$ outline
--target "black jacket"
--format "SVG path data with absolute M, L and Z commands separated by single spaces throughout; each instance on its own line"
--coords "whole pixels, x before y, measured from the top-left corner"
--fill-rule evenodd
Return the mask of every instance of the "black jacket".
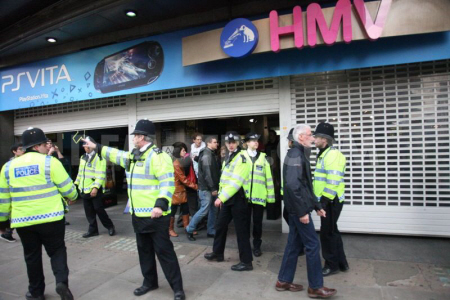
M 316 199 L 313 190 L 310 165 L 309 161 L 306 159 L 303 146 L 296 142 L 294 142 L 294 146 L 288 152 L 284 162 L 283 175 L 284 199 L 287 211 L 289 214 L 293 214 L 298 217 L 302 217 L 314 210 L 321 209 L 321 205 Z
M 219 187 L 220 175 L 220 165 L 218 161 L 215 153 L 207 147 L 200 151 L 198 158 L 198 186 L 199 190 L 218 191 Z

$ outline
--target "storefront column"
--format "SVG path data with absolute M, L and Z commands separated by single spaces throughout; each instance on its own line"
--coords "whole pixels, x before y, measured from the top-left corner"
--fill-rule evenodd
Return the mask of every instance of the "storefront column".
M 130 152 L 134 147 L 133 142 L 133 141 L 129 134 L 134 131 L 135 124 L 137 123 L 137 99 L 138 95 L 137 94 L 133 94 L 131 95 L 127 95 L 128 118 L 128 143 Z
M 292 126 L 291 107 L 290 84 L 290 76 L 279 77 L 279 109 L 280 131 L 280 147 L 281 171 L 283 175 L 283 163 L 288 149 L 288 145 L 287 138 L 289 131 Z M 283 217 L 282 220 L 282 232 L 286 234 L 289 230 L 288 226 Z M 282 210 L 284 207 L 284 203 L 282 203 Z
M 14 144 L 15 140 L 14 135 L 14 111 L 5 111 L 0 113 L 0 138 L 2 142 L 0 145 L 0 161 L 1 165 L 7 162 L 12 155 L 10 151 L 10 147 Z

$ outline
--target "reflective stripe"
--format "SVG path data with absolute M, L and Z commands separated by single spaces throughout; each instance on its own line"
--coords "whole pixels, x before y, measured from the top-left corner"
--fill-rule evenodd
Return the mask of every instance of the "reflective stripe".
M 150 167 L 151 159 L 154 153 L 153 149 L 151 149 L 149 154 L 146 159 L 145 172 L 145 174 L 150 174 Z
M 9 193 L 9 191 L 10 193 L 9 188 L 0 188 L 0 193 Z
M 157 185 L 143 185 L 131 184 L 133 185 L 128 184 L 127 187 L 128 189 L 139 190 L 159 190 L 159 186 Z
M 175 186 L 175 183 L 172 181 L 167 181 L 165 182 L 160 182 L 159 185 L 160 187 Z
M 275 199 L 275 195 L 269 195 L 268 194 L 267 199 Z
M 3 217 L 1 216 L 6 217 L 4 216 L 9 217 L 9 213 L 1 213 L 0 211 L 0 217 Z
M 22 192 L 37 191 L 54 187 L 56 186 L 51 182 L 43 185 L 37 185 L 33 186 L 16 188 L 12 187 L 10 188 L 11 192 Z
M 63 187 L 71 182 L 71 178 L 69 177 L 61 183 L 56 185 L 58 188 L 62 188 Z
M 121 150 L 119 150 L 116 156 L 116 164 L 119 165 L 120 165 L 120 161 L 125 152 Z
M 8 187 L 10 184 L 10 180 L 9 171 L 11 162 L 10 160 L 7 164 L 6 162 L 5 171 L 5 176 L 7 181 Z
M 141 213 L 152 212 L 153 208 L 147 207 L 149 208 L 133 208 L 134 212 L 137 213 Z
M 61 193 L 62 196 L 65 197 L 69 195 L 74 191 L 75 187 L 73 184 L 69 191 Z
M 227 193 L 225 191 L 221 191 L 219 197 L 217 198 L 220 198 L 220 195 L 224 195 L 226 199 L 224 200 L 227 200 L 232 197 Z
M 0 198 L 0 203 L 10 203 L 11 202 L 11 198 Z
M 323 191 L 332 195 L 333 196 L 334 196 L 338 193 L 337 192 L 332 190 L 328 188 L 324 188 L 324 190 Z
M 45 161 L 45 177 L 47 182 L 49 183 L 53 182 L 51 180 L 50 172 L 50 168 L 51 160 L 52 156 L 46 156 Z
M 266 182 L 261 180 L 255 179 L 253 179 L 253 183 L 264 185 L 266 184 Z
M 173 194 L 170 192 L 166 190 L 161 190 L 158 196 L 158 198 L 160 198 L 164 196 L 167 196 L 168 198 L 172 198 Z
M 327 184 L 339 185 L 342 181 L 343 183 L 343 180 L 339 180 L 339 181 L 327 179 L 327 181 L 326 179 Z
M 323 174 L 329 174 L 334 175 L 345 176 L 345 173 L 339 171 L 333 170 L 317 169 L 316 168 L 315 172 Z
M 225 180 L 221 183 L 224 185 L 230 185 L 237 189 L 240 189 L 240 186 L 234 182 L 230 180 Z
M 345 194 L 343 194 L 343 195 L 339 197 L 339 201 L 341 202 L 345 200 Z
M 251 202 L 256 202 L 265 204 L 266 203 L 265 199 L 257 198 L 251 198 L 251 200 L 250 198 Z
M 241 182 L 244 182 L 245 181 L 244 178 L 243 178 L 240 176 L 236 174 L 225 171 L 226 172 L 223 172 L 222 176 L 228 176 L 238 180 Z
M 326 177 L 317 177 L 317 176 L 313 179 L 316 181 L 325 181 L 323 182 L 327 181 Z
M 54 191 L 42 194 L 29 196 L 16 197 L 12 197 L 12 201 L 21 201 L 36 200 L 45 198 L 57 195 L 59 195 L 59 192 L 56 190 Z
M 265 188 L 270 189 L 274 189 L 274 185 L 272 184 L 273 185 L 269 185 Z
M 105 155 L 108 160 L 110 160 L 110 158 L 111 148 L 109 147 L 107 147 Z
M 321 201 L 321 197 L 316 197 L 317 201 L 320 202 Z
M 122 158 L 124 168 L 125 167 L 126 167 L 128 155 L 124 155 Z
M 172 178 L 174 177 L 174 173 L 170 173 L 172 172 L 168 173 L 167 173 L 157 177 L 158 180 L 161 181 L 165 179 Z
M 39 215 L 31 216 L 27 217 L 13 218 L 11 219 L 11 223 L 19 223 L 31 221 L 40 220 L 46 219 L 54 217 L 62 216 L 64 215 L 64 211 L 57 211 L 59 212 L 55 212 Z
M 155 180 L 157 179 L 156 176 L 152 175 L 140 174 L 136 174 L 134 173 L 132 178 L 135 179 L 146 179 Z M 131 178 L 131 176 L 129 172 L 126 173 L 126 177 L 127 179 Z
M 264 173 L 259 171 L 256 171 L 252 174 L 259 176 L 265 177 L 265 174 Z
M 100 171 L 90 170 L 86 170 L 86 173 L 92 173 L 102 175 L 106 173 L 105 171 Z

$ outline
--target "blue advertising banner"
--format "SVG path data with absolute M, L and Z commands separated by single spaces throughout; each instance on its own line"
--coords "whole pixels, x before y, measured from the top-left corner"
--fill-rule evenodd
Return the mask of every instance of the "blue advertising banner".
M 278 54 L 274 52 L 250 55 L 244 58 L 234 58 L 182 67 L 182 38 L 190 35 L 225 26 L 224 24 L 180 31 L 98 48 L 5 69 L 0 70 L 0 111 L 11 110 L 121 95 L 232 81 L 337 70 L 445 59 L 450 58 L 450 32 L 446 32 L 381 39 L 375 42 L 365 41 L 356 41 L 349 44 L 337 44 L 331 47 L 322 47 L 286 50 Z M 270 39 L 270 36 L 260 36 L 259 39 Z

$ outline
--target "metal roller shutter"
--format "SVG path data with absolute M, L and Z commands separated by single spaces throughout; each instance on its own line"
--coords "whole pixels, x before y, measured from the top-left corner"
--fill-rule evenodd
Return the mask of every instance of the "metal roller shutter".
M 345 205 L 339 224 L 341 231 L 352 232 L 450 236 L 450 151 L 449 116 L 450 60 L 332 72 L 291 77 L 292 124 L 307 123 L 313 128 L 321 121 L 327 121 L 333 124 L 337 133 L 337 146 L 348 159 L 345 181 L 347 186 Z M 315 162 L 315 150 L 310 161 Z M 316 227 L 320 224 L 316 216 Z

